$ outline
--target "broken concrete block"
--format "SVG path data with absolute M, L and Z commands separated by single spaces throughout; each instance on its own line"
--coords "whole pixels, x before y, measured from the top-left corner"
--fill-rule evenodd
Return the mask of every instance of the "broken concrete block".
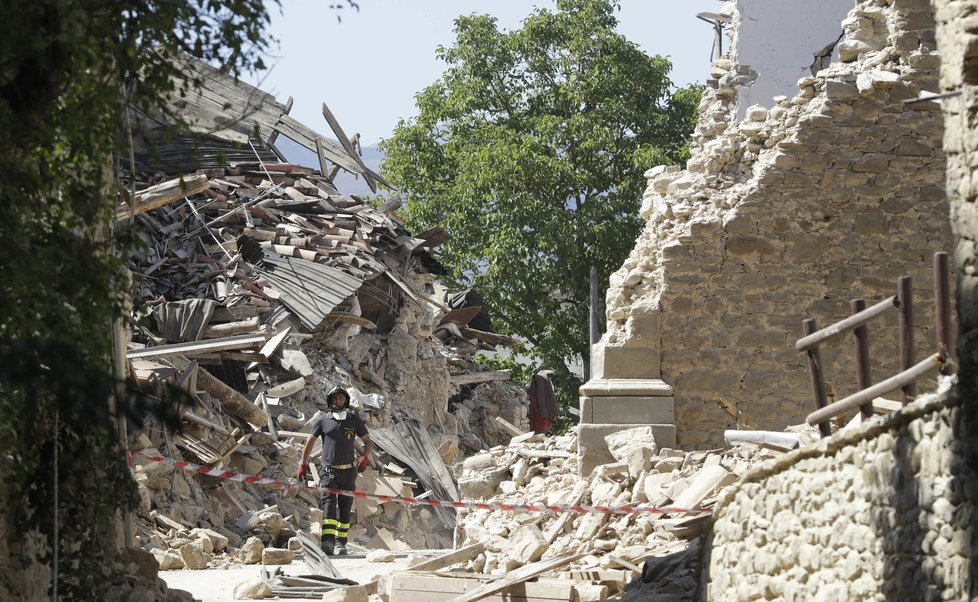
M 218 553 L 224 552 L 229 544 L 229 538 L 214 530 L 203 528 L 196 528 L 191 530 L 190 535 L 191 539 L 206 539 L 210 541 L 212 546 L 212 551 Z
M 174 467 L 170 465 L 160 462 L 152 461 L 140 454 L 133 455 L 133 461 L 135 465 L 135 470 L 137 475 L 145 475 L 145 483 L 148 488 L 155 490 L 160 490 L 170 484 L 171 476 L 174 471 Z M 143 451 L 147 456 L 163 456 L 157 448 L 148 448 Z
M 254 577 L 240 583 L 234 588 L 233 595 L 234 599 L 242 600 L 243 599 L 264 599 L 272 595 L 273 591 L 271 587 L 266 584 L 258 577 Z
M 277 507 L 273 506 L 256 512 L 250 515 L 245 515 L 240 519 L 238 524 L 243 527 L 253 535 L 259 537 L 266 544 L 276 541 L 284 525 L 284 519 L 278 511 Z
M 506 477 L 509 473 L 508 467 L 491 470 L 486 470 L 465 476 L 458 481 L 460 495 L 465 499 L 485 499 L 490 497 L 496 493 L 500 484 Z
M 605 436 L 609 451 L 616 460 L 628 464 L 630 477 L 637 478 L 639 474 L 649 471 L 652 457 L 659 451 L 650 426 L 642 426 L 621 431 Z
M 506 551 L 509 557 L 523 564 L 527 564 L 539 560 L 547 549 L 549 545 L 540 529 L 534 524 L 528 524 L 518 527 L 510 536 Z
M 675 497 L 673 502 L 676 507 L 683 508 L 693 508 L 699 505 L 702 500 L 719 488 L 735 481 L 736 477 L 720 465 L 713 465 L 701 469 L 692 479 L 688 487 L 679 495 Z
M 212 555 L 204 551 L 204 544 L 200 541 L 195 541 L 180 547 L 179 552 L 180 556 L 184 564 L 187 569 L 197 570 L 206 569 L 212 557 Z
M 395 553 L 389 550 L 377 549 L 378 550 L 373 550 L 366 555 L 366 561 L 373 563 L 387 563 L 395 561 Z
M 256 564 L 261 562 L 264 545 L 258 537 L 250 537 L 241 547 L 238 554 L 240 559 L 243 564 Z
M 158 576 L 159 564 L 152 552 L 140 548 L 131 546 L 123 549 L 122 557 L 127 563 L 134 566 L 136 574 L 140 575 L 146 582 L 155 583 Z
M 292 550 L 281 548 L 264 548 L 261 554 L 261 561 L 263 565 L 286 565 L 291 564 L 294 559 L 295 554 Z
M 591 501 L 592 505 L 598 505 L 605 506 L 610 505 L 615 498 L 622 492 L 622 485 L 616 482 L 599 479 L 591 483 L 590 491 Z
M 169 550 L 153 549 L 152 553 L 159 564 L 160 570 L 171 570 L 184 568 L 184 563 L 180 554 L 179 551 L 170 549 Z
M 283 349 L 281 352 L 281 359 L 280 364 L 282 368 L 296 373 L 305 378 L 309 378 L 313 376 L 314 372 L 306 355 L 300 349 Z
M 368 595 L 365 587 L 359 585 L 342 588 L 334 589 L 323 594 L 322 600 L 326 602 L 368 602 Z

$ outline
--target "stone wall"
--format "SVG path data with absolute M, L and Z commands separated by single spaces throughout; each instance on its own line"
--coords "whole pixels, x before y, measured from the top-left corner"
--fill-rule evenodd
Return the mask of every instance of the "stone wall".
M 978 391 L 978 355 L 969 350 L 975 349 L 974 341 L 978 334 L 978 212 L 975 205 L 978 200 L 978 178 L 975 173 L 976 165 L 974 158 L 978 145 L 978 70 L 976 59 L 978 44 L 978 6 L 973 2 L 961 0 L 934 0 L 938 24 L 937 35 L 942 55 L 941 78 L 941 91 L 948 96 L 943 101 L 944 114 L 948 125 L 944 140 L 947 162 L 947 190 L 955 238 L 954 259 L 958 288 L 959 324 L 962 376 L 962 385 L 971 392 Z
M 968 567 L 974 553 L 968 538 L 974 514 L 973 475 L 964 458 L 972 443 L 961 437 L 961 403 L 947 391 L 918 400 L 900 411 L 772 460 L 748 473 L 722 496 L 715 511 L 715 522 L 706 547 L 705 596 L 707 600 L 970 600 Z
M 628 260 L 611 279 L 607 297 L 608 331 L 600 342 L 604 355 L 649 348 L 649 341 L 633 333 L 634 325 L 657 315 L 660 378 L 674 388 L 677 444 L 686 449 L 718 445 L 723 429 L 734 427 L 735 420 L 718 406 L 721 398 L 737 409 L 744 424 L 775 430 L 800 421 L 813 409 L 806 359 L 792 348 L 804 317 L 814 317 L 822 327 L 849 315 L 849 301 L 860 296 L 870 302 L 894 294 L 898 276 L 914 276 L 919 356 L 933 348 L 930 254 L 949 248 L 948 210 L 943 190 L 942 116 L 936 102 L 904 103 L 926 90 L 936 91 L 939 59 L 935 51 L 934 19 L 925 0 L 860 0 L 842 24 L 845 35 L 839 46 L 840 62 L 800 81 L 794 98 L 778 97 L 773 108 L 750 107 L 744 122 L 736 123 L 737 87 L 749 67 L 720 60 L 712 68 L 719 85 L 704 95 L 692 156 L 685 171 L 663 166 L 651 169 L 641 211 L 647 224 Z M 822 349 L 830 386 L 842 397 L 855 387 L 850 340 Z M 870 328 L 874 380 L 896 373 L 895 319 Z

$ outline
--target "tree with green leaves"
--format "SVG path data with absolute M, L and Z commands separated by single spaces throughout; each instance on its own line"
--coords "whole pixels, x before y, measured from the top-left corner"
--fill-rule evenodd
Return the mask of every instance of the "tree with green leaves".
M 700 95 L 697 85 L 675 90 L 667 76 L 672 65 L 664 57 L 650 57 L 616 31 L 615 3 L 609 0 L 558 0 L 556 11 L 538 9 L 515 31 L 501 31 L 490 15 L 461 16 L 455 21 L 456 45 L 437 51 L 448 67 L 441 78 L 417 95 L 418 116 L 399 123 L 390 139 L 383 142 L 385 173 L 410 199 L 404 217 L 417 232 L 437 224 L 447 229 L 454 238 L 442 247 L 441 261 L 450 271 L 451 285 L 476 288 L 486 299 L 497 327 L 526 338 L 538 360 L 556 370 L 566 403 L 579 385 L 565 367 L 565 360 L 579 355 L 588 360 L 588 305 L 590 265 L 596 266 L 600 281 L 606 281 L 632 248 L 640 229 L 639 210 L 645 171 L 653 165 L 685 162 Z
M 185 82 L 170 59 L 182 52 L 237 71 L 259 67 L 269 16 L 263 0 L 202 1 L 188 0 L 107 2 L 91 0 L 12 0 L 5 2 L 0 49 L 0 310 L 0 517 L 4 541 L 0 542 L 0 599 L 36 598 L 40 587 L 57 599 L 103 600 L 115 577 L 105 570 L 116 551 L 113 523 L 138 500 L 115 425 L 130 401 L 113 368 L 113 324 L 124 320 L 128 283 L 118 247 L 129 242 L 112 229 L 120 181 L 116 158 L 127 155 L 126 106 L 159 106 L 162 95 L 178 93 L 195 82 Z M 51 567 L 51 579 L 46 585 L 25 581 L 24 573 L 40 565 Z

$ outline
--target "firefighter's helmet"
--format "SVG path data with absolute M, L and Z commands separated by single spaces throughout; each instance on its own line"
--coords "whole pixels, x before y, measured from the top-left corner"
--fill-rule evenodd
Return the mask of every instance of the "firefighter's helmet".
M 327 394 L 326 403 L 327 407 L 331 408 L 335 407 L 334 403 L 335 399 L 338 395 L 343 395 L 346 399 L 346 403 L 343 407 L 337 409 L 348 409 L 351 401 L 351 395 L 346 389 L 339 385 L 335 385 Z

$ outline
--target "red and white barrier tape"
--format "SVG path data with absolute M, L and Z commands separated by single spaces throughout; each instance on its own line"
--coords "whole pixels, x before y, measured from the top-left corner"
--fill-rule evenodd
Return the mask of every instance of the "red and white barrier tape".
M 137 455 L 149 461 L 167 464 L 186 471 L 238 482 L 269 486 L 281 489 L 297 488 L 315 492 L 343 495 L 355 498 L 376 500 L 382 503 L 392 502 L 413 505 L 424 505 L 438 507 L 450 507 L 458 509 L 476 509 L 518 512 L 537 512 L 611 514 L 622 515 L 646 513 L 659 514 L 694 513 L 710 513 L 710 509 L 697 508 L 687 509 L 672 507 L 627 506 L 619 507 L 556 504 L 508 504 L 492 502 L 434 500 L 402 496 L 393 496 L 304 485 L 291 482 L 238 473 L 156 455 L 151 455 L 141 452 L 130 453 L 130 465 L 133 465 L 132 456 Z

